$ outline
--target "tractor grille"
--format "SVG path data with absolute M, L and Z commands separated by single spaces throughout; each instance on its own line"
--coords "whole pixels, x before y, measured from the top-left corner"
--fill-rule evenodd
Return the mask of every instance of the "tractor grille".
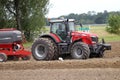
M 97 43 L 98 41 L 98 37 L 94 36 L 91 37 L 92 41 Z

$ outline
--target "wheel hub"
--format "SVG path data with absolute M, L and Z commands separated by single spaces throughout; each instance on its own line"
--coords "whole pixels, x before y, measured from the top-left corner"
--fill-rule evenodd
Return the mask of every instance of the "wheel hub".
M 82 54 L 82 50 L 80 48 L 76 48 L 75 50 L 75 54 L 79 56 L 83 55 Z
M 0 56 L 0 62 L 4 61 L 3 60 L 2 56 L 1 58 Z
M 35 52 L 37 56 L 42 58 L 45 57 L 46 53 L 45 55 L 46 50 L 45 46 L 41 44 L 40 44 L 36 46 L 35 51 Z

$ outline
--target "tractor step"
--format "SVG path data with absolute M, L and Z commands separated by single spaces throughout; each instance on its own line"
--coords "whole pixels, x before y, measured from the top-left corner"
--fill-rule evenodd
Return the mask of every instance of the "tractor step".
M 62 46 L 67 46 L 69 44 L 67 43 L 60 43 L 57 45 Z
M 68 44 L 66 43 L 60 43 L 58 44 L 59 50 L 59 54 L 63 54 L 68 53 Z

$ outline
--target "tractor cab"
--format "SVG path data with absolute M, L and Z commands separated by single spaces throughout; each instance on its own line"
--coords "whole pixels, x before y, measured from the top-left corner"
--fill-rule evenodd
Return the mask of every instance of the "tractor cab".
M 75 31 L 74 23 L 74 19 L 60 19 L 58 20 L 50 20 L 50 27 L 51 25 L 50 32 L 57 35 L 58 35 L 61 40 L 64 41 L 69 40 L 67 39 L 71 32 L 74 31 Z

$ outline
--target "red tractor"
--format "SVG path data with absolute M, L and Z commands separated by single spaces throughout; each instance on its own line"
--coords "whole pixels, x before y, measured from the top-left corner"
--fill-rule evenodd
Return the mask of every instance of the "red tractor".
M 12 28 L 7 28 L 9 29 L 0 29 L 0 62 L 3 62 L 9 60 L 19 60 L 20 56 L 23 60 L 29 60 L 30 58 L 31 52 L 24 50 L 24 48 L 22 44 L 22 36 L 21 32 L 17 30 Z
M 48 34 L 40 35 L 38 39 L 34 41 L 33 45 L 32 46 L 32 54 L 34 59 L 39 60 L 51 60 L 58 59 L 58 57 L 64 54 L 70 54 L 73 59 L 86 59 L 90 57 L 103 57 L 105 49 L 106 50 L 111 50 L 111 45 L 109 44 L 105 44 L 105 42 L 103 38 L 101 43 L 98 42 L 98 36 L 95 34 L 93 34 L 85 32 L 81 32 L 75 31 L 74 20 L 75 19 L 57 19 L 55 20 L 50 20 L 50 34 Z

